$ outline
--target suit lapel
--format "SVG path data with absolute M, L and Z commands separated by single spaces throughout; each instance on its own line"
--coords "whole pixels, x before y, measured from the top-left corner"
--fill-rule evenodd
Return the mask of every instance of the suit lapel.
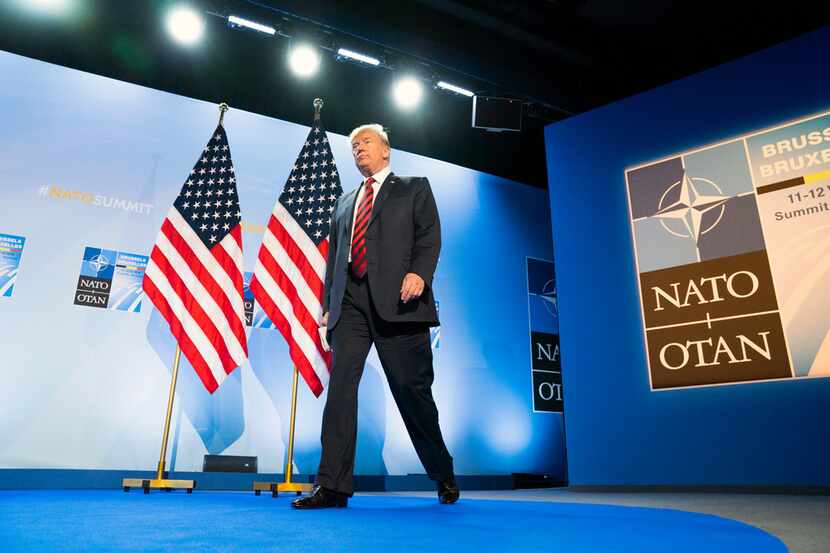
M 382 184 L 380 192 L 374 202 L 372 213 L 369 223 L 370 226 L 380 212 L 386 199 L 394 187 L 398 182 L 398 178 L 392 173 L 390 173 Z
M 350 196 L 346 198 L 342 215 L 343 220 L 342 227 L 345 231 L 345 237 L 350 243 L 351 239 L 352 225 L 354 217 L 354 211 L 356 207 L 356 200 L 361 186 L 350 192 Z

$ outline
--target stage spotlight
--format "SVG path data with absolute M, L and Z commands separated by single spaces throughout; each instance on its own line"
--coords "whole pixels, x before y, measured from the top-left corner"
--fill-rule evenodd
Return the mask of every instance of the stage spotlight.
M 474 97 L 474 92 L 452 84 L 443 81 L 439 81 L 436 86 L 441 89 L 449 91 L 465 96 L 470 97 Z
M 233 26 L 243 27 L 270 35 L 276 35 L 276 29 L 272 27 L 241 18 L 233 15 L 228 17 L 228 23 Z
M 320 62 L 320 56 L 315 48 L 308 44 L 300 44 L 291 48 L 289 55 L 289 65 L 294 74 L 302 78 L 308 78 L 314 75 L 319 68 Z
M 184 5 L 180 5 L 171 9 L 168 13 L 166 19 L 166 28 L 175 41 L 186 46 L 191 46 L 197 43 L 202 37 L 204 32 L 205 24 L 204 20 L 198 12 L 189 6 Z
M 369 65 L 376 66 L 380 65 L 380 60 L 376 58 L 362 54 L 343 48 L 339 48 L 337 52 L 338 56 L 361 62 Z
M 400 108 L 407 110 L 412 109 L 420 103 L 423 95 L 423 87 L 420 81 L 414 77 L 408 76 L 400 79 L 394 84 L 392 92 L 394 100 Z

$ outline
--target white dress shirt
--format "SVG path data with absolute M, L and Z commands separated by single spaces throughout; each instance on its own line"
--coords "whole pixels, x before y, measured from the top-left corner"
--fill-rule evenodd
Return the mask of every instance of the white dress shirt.
M 358 208 L 364 196 L 366 181 L 370 178 L 375 179 L 372 185 L 373 191 L 373 205 L 376 201 L 382 185 L 384 181 L 391 172 L 391 167 L 388 165 L 371 176 L 364 179 L 356 199 L 354 212 L 353 214 L 352 229 L 350 233 L 349 250 L 349 257 L 348 261 L 351 262 L 351 247 Z

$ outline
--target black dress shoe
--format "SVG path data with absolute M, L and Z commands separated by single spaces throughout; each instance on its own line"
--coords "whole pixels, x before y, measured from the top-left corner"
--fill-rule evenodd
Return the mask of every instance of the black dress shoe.
M 460 496 L 460 491 L 453 477 L 438 483 L 438 496 L 440 504 L 451 504 L 456 502 Z
M 347 507 L 349 497 L 345 494 L 324 488 L 320 486 L 316 486 L 311 495 L 296 499 L 292 503 L 292 507 L 299 509 L 311 509 L 334 508 L 340 508 Z

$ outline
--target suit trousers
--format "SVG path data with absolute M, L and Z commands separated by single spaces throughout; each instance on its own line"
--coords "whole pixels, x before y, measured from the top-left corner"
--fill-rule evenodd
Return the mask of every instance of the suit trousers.
M 358 388 L 368 353 L 374 342 L 393 396 L 422 465 L 432 480 L 443 481 L 453 476 L 453 463 L 440 432 L 437 408 L 430 389 L 434 378 L 429 328 L 425 323 L 392 323 L 380 319 L 372 303 L 370 287 L 366 278 L 358 279 L 349 272 L 340 319 L 331 333 L 333 364 L 323 416 L 321 437 L 322 453 L 316 480 L 317 485 L 352 496 L 357 428 Z

